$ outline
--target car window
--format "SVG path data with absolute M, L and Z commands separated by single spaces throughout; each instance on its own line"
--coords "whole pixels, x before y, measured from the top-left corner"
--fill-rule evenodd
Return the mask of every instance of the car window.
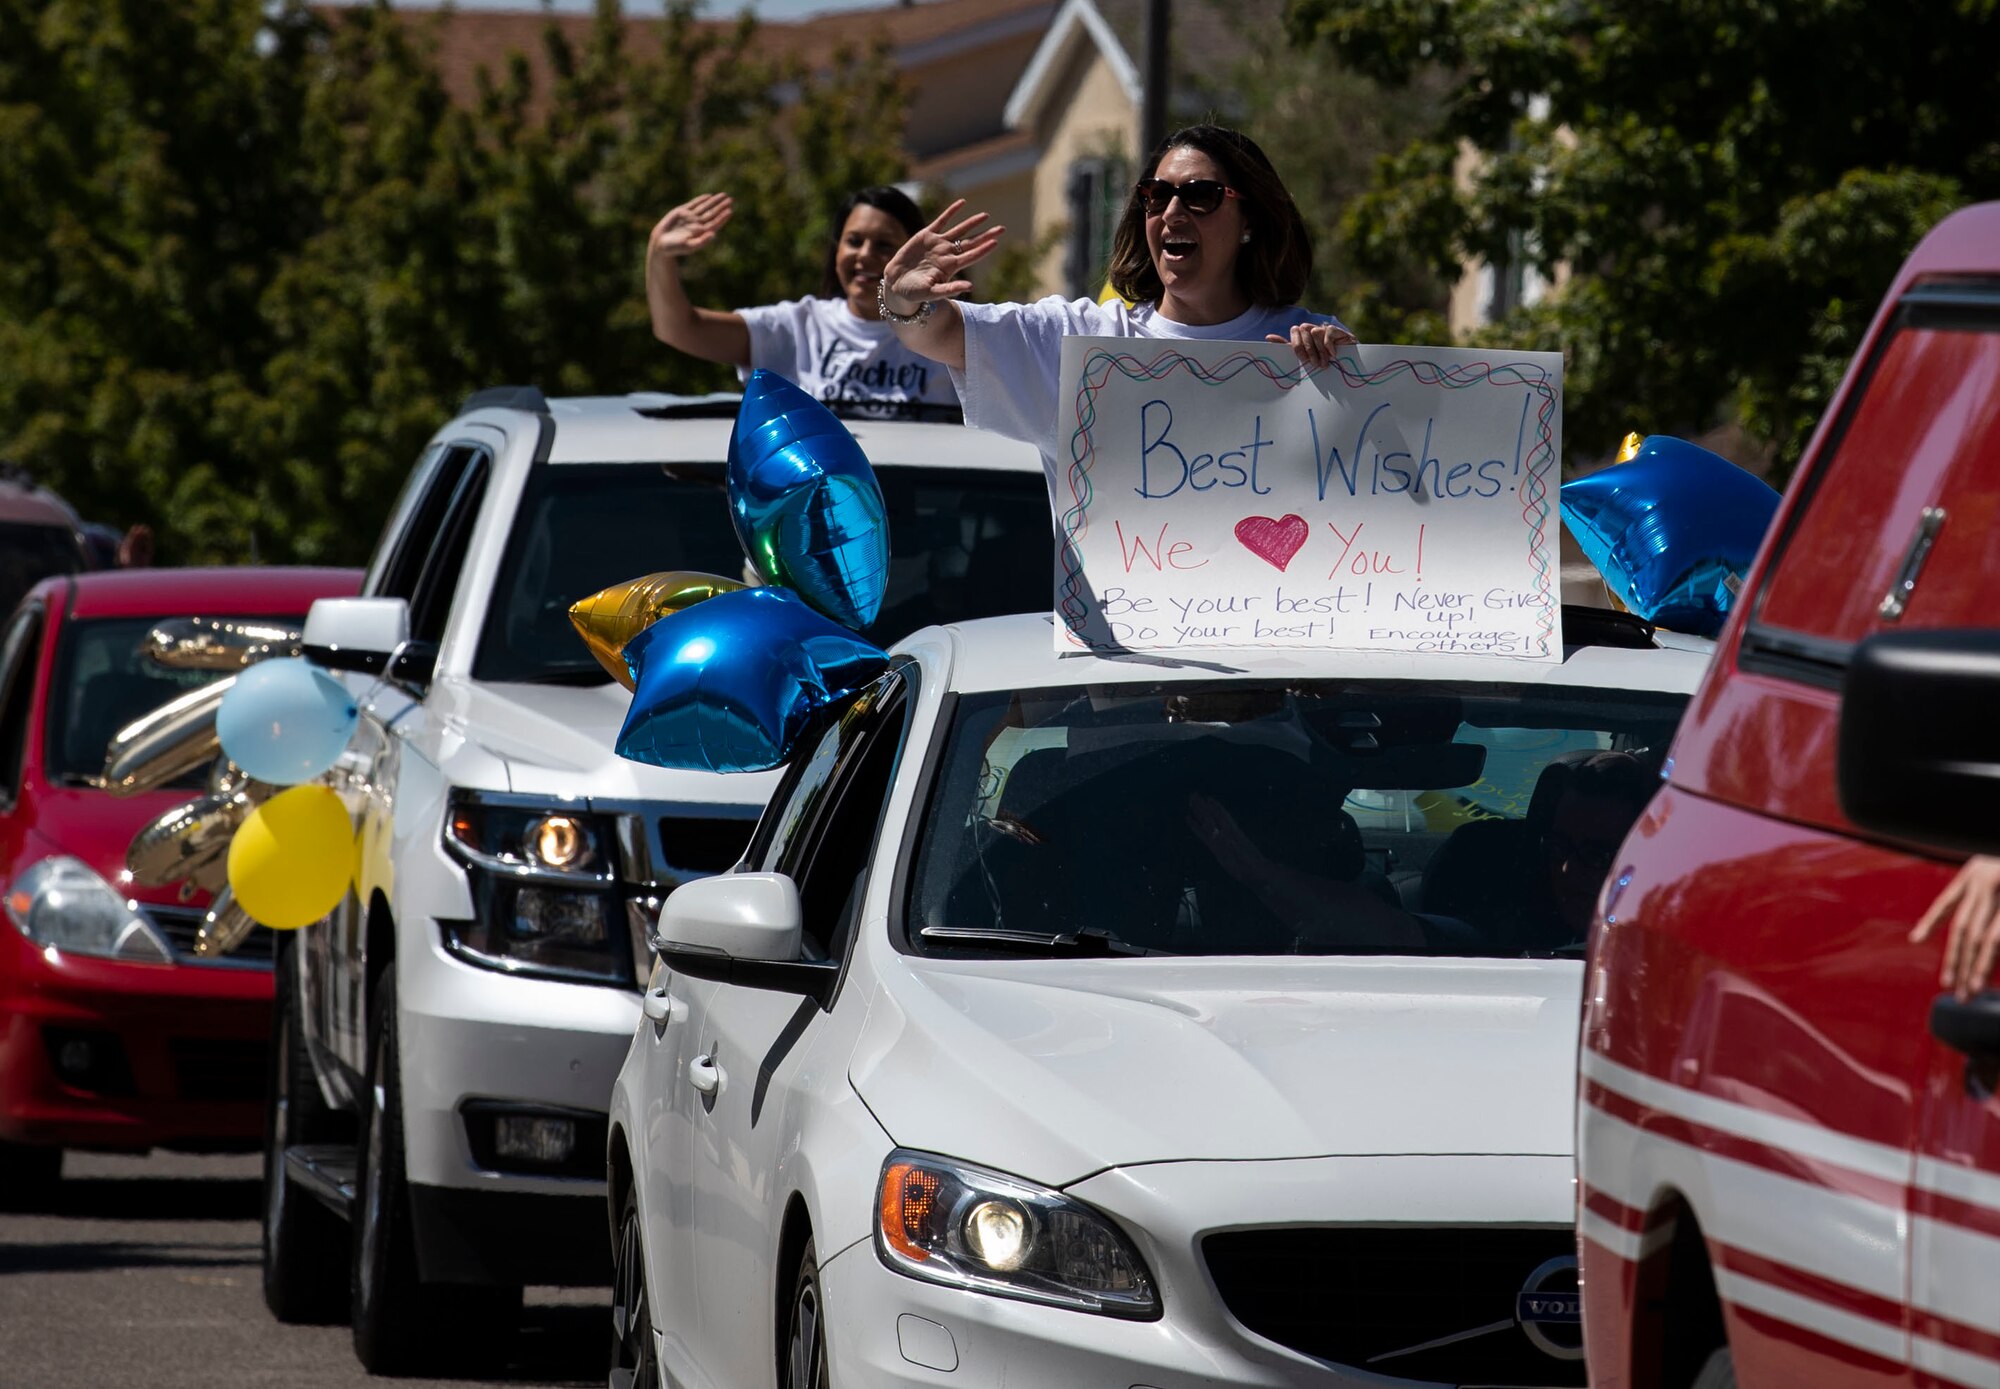
M 27 733 L 34 692 L 33 674 L 42 620 L 42 608 L 37 604 L 18 613 L 0 640 L 0 805 L 12 802 L 19 787 L 24 760 Z
M 1051 605 L 1054 567 L 1048 493 L 1041 473 L 923 467 L 878 468 L 877 472 L 890 522 L 890 566 L 882 610 L 865 635 L 886 647 L 924 626 L 1027 611 L 1046 611 Z
M 410 633 L 413 640 L 435 642 L 441 640 L 452 607 L 481 502 L 484 497 L 489 470 L 489 455 L 478 449 L 466 460 L 427 548 L 424 562 L 410 599 Z
M 1422 682 L 1307 682 L 1294 685 L 1191 681 L 1151 687 L 1121 686 L 960 695 L 917 847 L 905 925 L 915 949 L 978 950 L 977 932 L 1105 934 L 1127 949 L 1181 954 L 1380 953 L 1505 956 L 1576 951 L 1613 852 L 1657 784 L 1658 768 L 1687 701 L 1675 693 Z
M 1876 358 L 1860 396 L 1809 481 L 1804 507 L 1783 538 L 1752 619 L 1759 629 L 1795 633 L 1845 648 L 1892 619 L 1906 626 L 1988 625 L 2000 592 L 2000 331 L 1959 323 L 1927 323 L 1920 318 L 1895 332 Z M 1913 555 L 1920 562 L 1906 607 L 1890 617 L 1883 605 Z M 1926 523 L 1926 510 L 1942 507 L 1943 518 Z
M 369 596 L 412 598 L 462 475 L 480 451 L 468 445 L 434 446 L 421 457 L 396 504 L 384 536 L 390 543 L 386 553 L 378 546 L 378 560 L 367 577 L 363 592 Z
M 831 714 L 788 764 L 783 780 L 767 806 L 746 858 L 754 871 L 787 873 L 799 884 L 810 958 L 824 958 L 842 938 L 841 914 L 862 863 L 837 884 L 837 859 L 844 851 L 833 823 L 858 817 L 866 823 L 845 828 L 872 838 L 887 783 L 884 779 L 873 793 L 873 810 L 864 805 L 882 766 L 870 756 L 893 763 L 907 707 L 902 674 L 892 672 Z M 894 736 L 882 736 L 882 730 L 894 727 Z
M 476 679 L 499 681 L 570 679 L 586 685 L 609 681 L 568 620 L 569 606 L 601 589 L 657 571 L 687 570 L 740 578 L 744 562 L 727 508 L 721 463 L 661 467 L 644 464 L 544 464 L 532 469 L 520 500 L 488 608 L 473 669 Z
M 874 857 L 875 840 L 906 730 L 908 706 L 899 679 L 879 688 L 869 707 L 853 712 L 847 746 L 798 834 L 792 838 L 778 866 L 797 883 L 801 907 L 803 956 L 807 959 L 840 959 L 857 916 L 868 869 Z
M 608 681 L 569 623 L 568 607 L 603 588 L 653 572 L 683 570 L 743 578 L 746 567 L 728 510 L 722 461 L 668 464 L 542 464 L 532 472 L 518 507 L 474 664 L 474 676 L 484 680 L 570 680 L 583 685 Z M 876 470 L 889 520 L 890 562 L 883 607 L 865 635 L 885 648 L 924 625 L 1049 607 L 1053 561 L 1046 489 L 1039 473 L 899 466 Z
M 173 669 L 156 662 L 146 652 L 146 639 L 158 618 L 72 619 L 61 628 L 45 718 L 44 751 L 49 780 L 75 783 L 99 776 L 104 770 L 107 744 L 120 728 L 186 692 L 219 678 L 216 671 Z M 181 781 L 183 786 L 201 785 L 206 770 L 196 770 Z M 223 616 L 221 620 L 242 620 L 245 615 Z

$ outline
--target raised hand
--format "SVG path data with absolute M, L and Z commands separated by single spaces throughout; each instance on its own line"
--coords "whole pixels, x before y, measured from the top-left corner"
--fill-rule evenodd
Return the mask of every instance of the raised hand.
M 924 303 L 964 294 L 974 288 L 963 272 L 990 254 L 1006 228 L 999 226 L 981 229 L 990 215 L 979 212 L 954 223 L 965 203 L 963 199 L 952 202 L 934 221 L 910 237 L 891 259 L 882 274 L 886 298 L 892 311 L 909 313 Z
M 733 214 L 733 201 L 729 194 L 716 192 L 701 195 L 668 211 L 656 224 L 649 237 L 648 258 L 678 259 L 698 251 L 710 244 Z
M 1935 900 L 1910 935 L 1911 942 L 1922 943 L 1939 925 L 1950 922 L 1939 979 L 1942 986 L 1964 999 L 1985 988 L 1992 977 L 1996 956 L 2000 951 L 2000 858 L 1976 854 L 1965 862 L 1960 871 Z
M 1357 343 L 1355 336 L 1345 328 L 1330 324 L 1301 323 L 1293 326 L 1288 336 L 1273 334 L 1267 336 L 1267 341 L 1274 343 L 1289 343 L 1300 361 L 1310 370 L 1321 370 L 1332 365 L 1335 354 L 1340 347 Z

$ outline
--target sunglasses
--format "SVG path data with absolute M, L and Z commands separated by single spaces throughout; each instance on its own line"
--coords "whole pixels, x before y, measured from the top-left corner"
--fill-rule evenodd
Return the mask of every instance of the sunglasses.
M 1193 215 L 1206 215 L 1218 209 L 1225 198 L 1241 198 L 1241 194 L 1232 187 L 1211 179 L 1193 179 L 1177 185 L 1155 176 L 1137 181 L 1134 190 L 1135 198 L 1142 202 L 1148 215 L 1161 215 L 1177 195 L 1184 208 Z

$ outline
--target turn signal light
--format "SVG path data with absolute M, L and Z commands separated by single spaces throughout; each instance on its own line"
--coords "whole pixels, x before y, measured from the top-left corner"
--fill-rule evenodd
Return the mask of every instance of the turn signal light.
M 928 1237 L 940 1183 L 940 1177 L 934 1172 L 907 1162 L 891 1163 L 885 1172 L 880 1187 L 880 1222 L 884 1237 L 894 1250 L 909 1259 L 920 1262 L 929 1259 Z

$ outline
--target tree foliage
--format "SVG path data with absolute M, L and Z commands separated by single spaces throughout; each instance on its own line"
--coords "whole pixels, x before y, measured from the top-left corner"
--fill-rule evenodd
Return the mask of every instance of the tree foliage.
M 818 74 L 766 56 L 753 25 L 699 23 L 687 2 L 671 6 L 656 41 L 633 44 L 612 0 L 578 45 L 550 24 L 540 71 L 522 55 L 483 79 L 475 100 L 454 102 L 439 71 L 434 22 L 375 7 L 325 15 L 296 0 L 0 0 L 0 269 L 0 451 L 104 520 L 151 522 L 168 559 L 352 562 L 364 557 L 411 459 L 470 389 L 526 380 L 560 393 L 721 387 L 729 374 L 662 349 L 648 331 L 641 270 L 645 233 L 664 209 L 708 187 L 735 191 L 740 211 L 723 242 L 691 267 L 695 294 L 712 303 L 752 303 L 795 295 L 816 286 L 832 213 L 852 186 L 899 176 L 902 93 L 883 53 L 847 54 Z
M 2000 196 L 2000 7 L 1987 0 L 1652 0 L 1291 0 L 1292 35 L 1394 85 L 1443 74 L 1451 86 L 1445 122 L 1380 165 L 1371 191 L 1350 210 L 1345 238 L 1362 266 L 1395 266 L 1414 253 L 1443 276 L 1469 258 L 1533 263 L 1557 288 L 1488 331 L 1486 338 L 1567 351 L 1569 437 L 1586 450 L 1632 428 L 1691 433 L 1733 417 L 1774 447 L 1780 471 L 1789 471 L 1901 259 L 1929 227 L 1960 203 Z

